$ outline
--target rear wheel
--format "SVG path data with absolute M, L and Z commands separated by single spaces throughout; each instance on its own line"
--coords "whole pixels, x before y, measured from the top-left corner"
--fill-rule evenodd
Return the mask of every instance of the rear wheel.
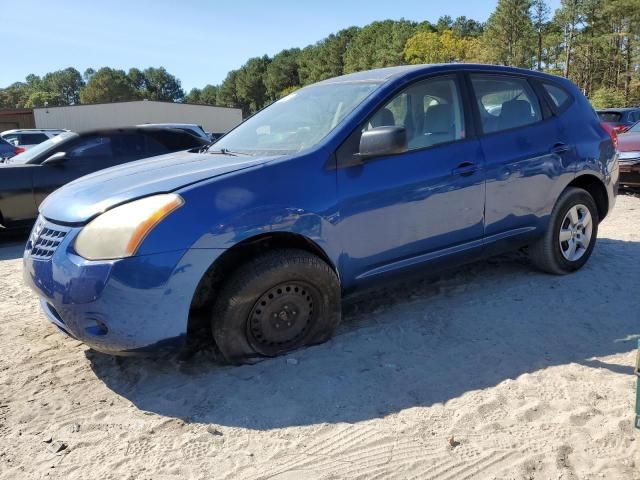
M 579 188 L 568 188 L 559 198 L 552 212 L 548 228 L 543 237 L 529 247 L 529 253 L 532 263 L 538 268 L 546 272 L 560 275 L 572 272 L 579 269 L 586 263 L 592 252 L 596 242 L 599 220 L 597 208 L 592 196 L 587 192 Z
M 330 338 L 340 321 L 340 288 L 336 274 L 323 260 L 303 250 L 281 249 L 257 256 L 237 269 L 222 288 L 213 308 L 212 329 L 216 344 L 227 361 L 234 364 L 251 363 L 261 357 L 271 357 L 294 350 L 303 346 L 323 342 Z

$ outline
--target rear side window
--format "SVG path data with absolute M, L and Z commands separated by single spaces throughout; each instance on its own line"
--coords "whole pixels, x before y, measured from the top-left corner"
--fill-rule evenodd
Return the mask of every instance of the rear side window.
M 486 75 L 472 74 L 471 79 L 479 110 L 484 133 L 492 133 L 524 126 L 538 122 L 542 120 L 542 115 L 539 101 L 528 82 L 521 78 L 498 75 Z
M 142 158 L 146 155 L 145 140 L 144 136 L 140 134 L 121 134 L 111 137 L 112 149 L 114 157 L 121 159 L 137 159 Z
M 559 86 L 543 82 L 542 84 L 557 109 L 562 109 L 570 103 L 571 97 L 568 92 Z
M 168 130 L 164 131 L 148 132 L 147 135 L 151 139 L 163 146 L 168 152 L 172 152 L 182 150 L 187 150 L 203 144 L 198 137 L 192 134 L 181 131 L 175 131 Z M 165 153 L 163 152 L 159 152 L 156 154 Z M 150 151 L 152 149 L 150 144 Z
M 40 133 L 32 133 L 30 134 L 21 134 L 19 140 L 21 145 L 36 145 L 45 141 L 50 138 L 44 134 Z
M 598 118 L 599 116 L 600 121 L 607 122 L 619 122 L 621 119 L 621 113 L 617 112 L 597 112 Z
M 112 153 L 111 138 L 104 136 L 93 136 L 91 137 L 83 138 L 73 145 L 66 153 L 68 158 L 80 160 L 86 160 L 105 159 L 112 158 Z

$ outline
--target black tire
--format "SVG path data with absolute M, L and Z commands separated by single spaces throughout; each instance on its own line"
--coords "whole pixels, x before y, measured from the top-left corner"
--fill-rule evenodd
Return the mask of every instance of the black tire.
M 332 336 L 341 319 L 341 295 L 339 281 L 334 271 L 320 258 L 303 250 L 291 249 L 278 249 L 255 257 L 235 270 L 219 293 L 212 310 L 212 331 L 216 344 L 226 361 L 233 364 L 253 363 L 262 357 L 276 356 L 307 345 L 322 343 Z
M 597 207 L 593 198 L 587 191 L 579 188 L 570 187 L 563 192 L 556 203 L 550 217 L 549 226 L 543 237 L 529 247 L 529 256 L 532 263 L 535 267 L 545 272 L 558 275 L 568 274 L 581 268 L 587 261 L 591 255 L 596 242 L 598 229 L 599 219 Z M 560 239 L 560 231 L 568 213 L 573 207 L 578 206 L 584 206 L 588 209 L 591 216 L 592 229 L 589 244 L 580 258 L 574 261 L 568 260 L 563 254 Z

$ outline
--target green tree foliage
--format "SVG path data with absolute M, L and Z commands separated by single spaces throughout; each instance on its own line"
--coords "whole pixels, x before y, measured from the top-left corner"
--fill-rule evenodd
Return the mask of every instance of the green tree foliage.
M 31 75 L 0 90 L 0 107 L 21 107 L 141 99 L 176 101 L 241 108 L 246 115 L 297 89 L 328 78 L 362 70 L 410 63 L 477 62 L 533 68 L 568 77 L 598 106 L 640 105 L 640 0 L 561 0 L 560 8 L 551 13 L 545 0 L 498 0 L 497 7 L 485 24 L 463 16 L 454 19 L 446 14 L 433 23 L 423 19 L 377 21 L 365 26 L 344 29 L 302 49 L 294 48 L 284 50 L 271 57 L 266 56 L 252 58 L 239 68 L 228 73 L 222 84 L 195 88 L 185 95 L 179 80 L 161 67 L 144 69 L 132 68 L 127 72 L 106 68 L 95 71 L 89 67 L 82 75 L 72 67 L 42 76 Z
M 125 101 L 140 99 L 140 94 L 134 87 L 130 79 L 123 70 L 118 70 L 107 67 L 103 67 L 96 71 L 90 78 L 86 85 L 80 92 L 80 102 L 86 104 Z
M 405 46 L 404 55 L 407 62 L 411 64 L 442 63 L 447 63 L 455 61 L 462 61 L 468 58 L 472 49 L 473 40 L 459 37 L 451 30 L 445 30 L 441 33 L 431 32 L 419 32 L 409 38 Z
M 306 85 L 343 74 L 345 70 L 344 65 L 344 58 L 347 50 L 360 30 L 358 27 L 351 27 L 330 35 L 323 40 L 302 50 L 299 61 L 299 71 L 300 85 Z
M 591 98 L 591 102 L 595 108 L 622 107 L 625 105 L 625 100 L 624 93 L 618 90 L 605 87 L 602 87 L 594 92 Z
M 251 58 L 238 70 L 235 83 L 237 96 L 240 106 L 245 114 L 257 111 L 265 106 L 268 100 L 267 91 L 264 80 L 270 60 L 268 56 Z
M 392 19 L 379 22 L 374 22 L 361 29 L 354 37 L 344 55 L 344 72 L 349 73 L 368 69 L 399 65 L 404 64 L 404 50 L 407 40 L 416 32 L 417 24 L 406 20 L 394 21 Z
M 536 36 L 536 44 L 537 48 L 536 53 L 537 70 L 542 70 L 543 56 L 543 42 L 546 31 L 549 27 L 548 22 L 550 10 L 544 0 L 533 0 L 531 4 L 531 19 Z
M 70 67 L 63 70 L 48 73 L 42 78 L 41 91 L 46 92 L 51 99 L 49 105 L 53 101 L 58 105 L 72 105 L 78 103 L 80 99 L 80 89 L 84 87 L 85 83 L 79 71 L 74 68 Z
M 451 29 L 456 36 L 460 38 L 474 38 L 478 37 L 483 34 L 484 29 L 484 25 L 480 22 L 470 19 L 465 16 L 460 16 L 455 19 L 451 25 Z
M 240 99 L 237 93 L 236 81 L 238 74 L 238 70 L 232 70 L 227 75 L 225 79 L 219 87 L 218 86 L 217 101 L 218 105 L 226 107 L 241 107 Z
M 488 20 L 482 42 L 486 50 L 486 60 L 490 63 L 494 63 L 528 68 L 532 66 L 534 29 L 530 15 L 531 0 L 499 0 L 496 9 Z
M 128 76 L 134 89 L 138 91 L 139 96 L 148 100 L 177 102 L 183 100 L 185 95 L 180 82 L 176 77 L 172 75 L 163 67 L 156 68 L 150 67 L 141 72 L 139 69 L 132 68 L 129 72 Z
M 217 105 L 217 98 L 219 87 L 209 84 L 204 87 L 201 92 L 200 97 L 200 103 L 207 105 Z
M 283 92 L 291 87 L 296 86 L 300 84 L 299 72 L 299 61 L 301 54 L 300 49 L 292 49 L 288 50 L 284 50 L 273 57 L 272 61 L 267 65 L 264 80 L 267 96 L 270 101 L 274 101 L 281 97 Z

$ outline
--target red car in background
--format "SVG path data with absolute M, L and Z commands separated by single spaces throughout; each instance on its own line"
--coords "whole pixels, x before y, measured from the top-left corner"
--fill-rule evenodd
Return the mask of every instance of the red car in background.
M 620 184 L 625 186 L 640 187 L 640 121 L 624 132 L 618 135 L 617 145 L 617 149 L 619 153 L 619 158 Z
M 626 108 L 614 108 L 597 110 L 596 112 L 601 122 L 607 124 L 618 134 L 625 131 L 636 123 L 640 121 L 640 107 L 628 107 Z

